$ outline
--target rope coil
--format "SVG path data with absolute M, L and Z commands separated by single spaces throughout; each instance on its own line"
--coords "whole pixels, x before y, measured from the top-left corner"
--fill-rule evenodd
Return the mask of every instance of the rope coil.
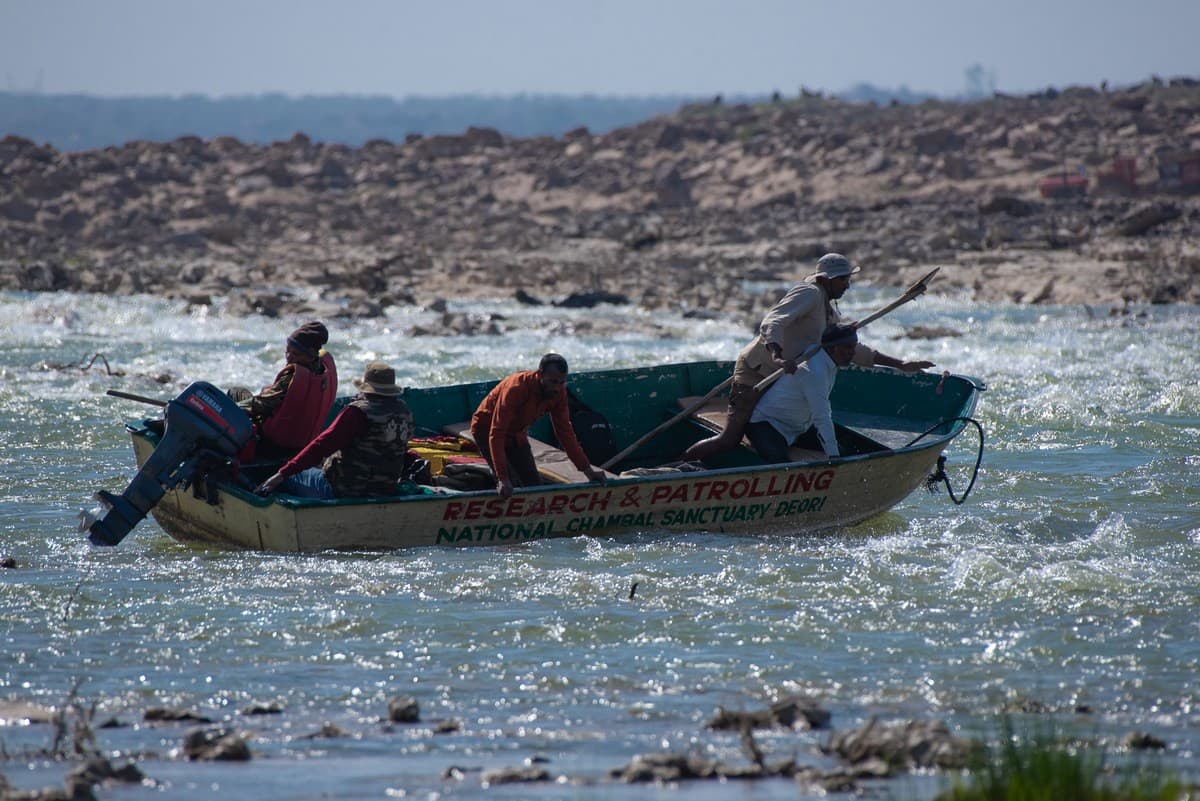
M 957 505 L 964 503 L 972 490 L 977 478 L 983 455 L 985 438 L 984 430 L 981 424 L 973 418 L 967 417 L 956 417 L 941 421 L 909 442 L 905 447 L 909 447 L 948 423 L 960 421 L 968 423 L 976 427 L 979 437 L 979 441 L 976 459 L 972 469 L 971 478 L 961 497 L 957 497 L 945 471 L 946 455 L 939 455 L 936 470 L 927 477 L 926 486 L 930 493 L 934 493 L 939 482 L 944 483 L 949 497 Z

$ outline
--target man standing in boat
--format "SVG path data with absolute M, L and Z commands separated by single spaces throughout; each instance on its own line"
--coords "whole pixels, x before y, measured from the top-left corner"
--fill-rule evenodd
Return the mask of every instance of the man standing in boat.
M 384 362 L 369 362 L 365 368 L 363 378 L 353 381 L 361 392 L 344 407 L 332 424 L 255 490 L 259 495 L 268 495 L 282 484 L 285 491 L 294 496 L 316 498 L 375 497 L 394 495 L 406 463 L 407 444 L 413 433 L 414 424 L 411 412 L 400 396 L 403 391 L 395 382 L 395 370 Z
M 761 394 L 755 387 L 777 369 L 793 375 L 806 352 L 818 349 L 822 333 L 829 325 L 841 322 L 841 316 L 833 305 L 849 288 L 852 276 L 861 270 L 840 253 L 827 253 L 818 260 L 815 271 L 789 290 L 765 315 L 759 327 L 759 334 L 739 353 L 735 364 L 727 411 L 727 423 L 720 434 L 698 442 L 688 448 L 683 457 L 688 460 L 701 460 L 732 449 L 739 443 Z M 881 365 L 912 372 L 934 366 L 930 361 L 904 361 L 876 351 L 859 343 L 852 362 L 864 366 Z
M 508 376 L 489 392 L 472 416 L 470 430 L 475 443 L 495 474 L 498 494 L 506 499 L 512 495 L 514 487 L 538 486 L 542 483 L 528 437 L 528 427 L 548 412 L 555 436 L 573 464 L 591 480 L 605 483 L 604 471 L 593 467 L 580 446 L 570 420 L 566 388 L 568 369 L 566 359 L 555 352 L 543 355 L 536 371 L 521 371 Z
M 272 383 L 253 396 L 243 387 L 230 388 L 229 393 L 249 415 L 255 427 L 256 436 L 239 457 L 244 462 L 253 459 L 288 459 L 305 447 L 324 427 L 335 399 L 338 386 L 336 366 L 331 354 L 324 349 L 330 335 L 324 324 L 317 320 L 305 323 L 288 335 L 285 347 L 285 364 Z
M 835 324 L 827 328 L 821 339 L 821 350 L 805 362 L 798 365 L 795 372 L 784 374 L 766 390 L 754 409 L 745 433 L 757 453 L 768 463 L 790 462 L 789 448 L 794 446 L 823 452 L 830 457 L 840 456 L 829 400 L 835 381 L 838 368 L 850 364 L 855 354 L 858 341 L 855 327 Z

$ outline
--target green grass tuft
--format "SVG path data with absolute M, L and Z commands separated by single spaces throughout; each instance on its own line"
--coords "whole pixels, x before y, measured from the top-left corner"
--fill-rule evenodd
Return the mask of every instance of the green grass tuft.
M 1049 728 L 1043 728 L 1027 736 L 1017 735 L 1010 719 L 1006 717 L 1001 720 L 999 741 L 997 745 L 980 747 L 965 777 L 956 781 L 953 787 L 937 796 L 937 801 L 1180 801 L 1190 795 L 1177 779 L 1166 774 L 1157 762 L 1145 763 L 1137 761 L 1118 768 L 1110 764 L 1102 746 L 1066 737 Z

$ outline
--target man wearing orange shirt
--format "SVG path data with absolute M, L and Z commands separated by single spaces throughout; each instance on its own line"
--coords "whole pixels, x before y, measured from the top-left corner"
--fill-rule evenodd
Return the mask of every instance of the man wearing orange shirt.
M 568 367 L 564 356 L 548 352 L 540 361 L 538 370 L 517 372 L 502 380 L 483 400 L 472 417 L 471 432 L 477 446 L 495 474 L 498 494 L 506 499 L 512 495 L 514 487 L 538 486 L 542 483 L 528 438 L 527 429 L 548 411 L 555 436 L 573 464 L 591 480 L 605 483 L 604 472 L 592 466 L 581 448 L 570 421 L 566 389 Z

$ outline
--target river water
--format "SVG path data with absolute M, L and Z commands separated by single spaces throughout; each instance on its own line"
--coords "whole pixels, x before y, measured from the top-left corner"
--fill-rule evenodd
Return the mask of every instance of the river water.
M 108 387 L 166 400 L 192 380 L 261 386 L 282 363 L 283 336 L 299 321 L 233 317 L 145 297 L 0 294 L 0 551 L 17 565 L 0 573 L 0 705 L 56 708 L 75 701 L 107 757 L 134 759 L 155 784 L 104 788 L 101 798 L 348 799 L 606 798 L 793 799 L 815 793 L 783 779 L 651 789 L 614 784 L 607 773 L 642 753 L 664 749 L 744 762 L 738 736 L 704 728 L 718 707 L 755 711 L 782 695 L 804 695 L 831 712 L 834 729 L 854 729 L 869 720 L 942 720 L 962 736 L 988 736 L 1003 709 L 1027 708 L 1119 753 L 1128 732 L 1143 731 L 1165 740 L 1164 764 L 1194 779 L 1200 771 L 1200 715 L 1196 675 L 1200 659 L 1200 359 L 1200 309 L 1158 307 L 1120 318 L 1084 308 L 1022 308 L 928 296 L 871 325 L 863 340 L 988 382 L 976 416 L 988 432 L 983 470 L 965 505 L 919 491 L 892 511 L 850 530 L 818 536 L 745 536 L 650 531 L 614 539 L 577 538 L 489 548 L 295 556 L 201 550 L 177 544 L 147 518 L 117 549 L 90 548 L 74 524 L 96 489 L 122 490 L 134 471 L 124 423 L 155 410 L 103 394 Z M 385 320 L 329 323 L 345 386 L 368 359 L 386 358 L 409 386 L 492 378 L 533 366 L 544 349 L 560 350 L 577 370 L 735 356 L 747 333 L 728 323 L 646 315 L 612 307 L 589 311 L 548 310 L 497 303 L 450 309 L 504 315 L 504 337 L 411 337 L 412 325 L 437 323 L 437 312 L 394 308 Z M 48 759 L 56 729 L 11 714 L 0 728 L 0 772 L 17 788 L 59 784 L 70 763 Z M 247 734 L 254 757 L 249 763 L 189 763 L 178 749 L 193 724 L 144 722 L 148 706 L 185 708 Z M 819 750 L 829 732 L 775 732 L 756 737 L 767 756 L 833 768 Z M 480 772 L 529 762 L 567 779 L 560 783 L 483 787 Z M 887 798 L 931 798 L 946 777 L 925 773 L 872 786 Z M 961 493 L 976 449 L 970 432 L 948 450 L 952 479 Z M 387 727 L 387 701 L 408 694 L 420 703 L 421 723 Z M 860 317 L 891 297 L 856 285 L 842 311 Z M 947 327 L 961 336 L 893 341 L 915 324 Z M 275 705 L 279 714 L 243 715 L 253 705 Z M 438 721 L 457 721 L 457 732 L 435 733 Z M 315 737 L 329 723 L 343 736 Z M 465 777 L 442 778 L 455 765 Z

